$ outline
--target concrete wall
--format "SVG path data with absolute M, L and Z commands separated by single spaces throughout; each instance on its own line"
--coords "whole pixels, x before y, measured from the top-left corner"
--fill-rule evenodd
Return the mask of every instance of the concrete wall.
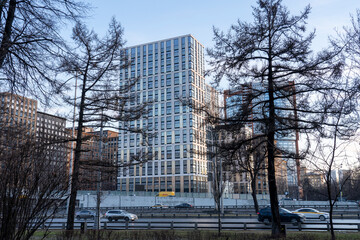
M 182 197 L 166 197 L 144 196 L 126 196 L 111 194 L 104 194 L 101 198 L 101 207 L 121 208 L 124 207 L 141 207 L 152 206 L 155 204 L 159 203 L 170 206 L 174 206 L 181 203 L 188 203 L 193 205 L 197 207 L 214 207 L 215 203 L 213 198 Z M 77 197 L 80 207 L 87 207 L 94 208 L 96 205 L 96 193 L 83 194 L 79 193 Z M 284 201 L 280 201 L 280 205 L 291 206 L 307 206 L 305 205 L 327 206 L 329 202 L 325 201 L 291 201 L 288 200 Z M 228 198 L 224 200 L 224 206 L 234 206 L 238 207 L 245 206 L 249 206 L 253 205 L 253 199 L 234 199 Z M 265 200 L 259 199 L 259 205 L 268 205 L 270 200 Z M 356 203 L 348 202 L 338 202 L 337 205 L 356 205 Z

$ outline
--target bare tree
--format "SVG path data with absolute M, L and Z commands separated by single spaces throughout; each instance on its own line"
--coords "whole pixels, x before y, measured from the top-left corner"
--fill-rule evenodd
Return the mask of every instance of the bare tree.
M 3 0 L 0 4 L 0 88 L 4 90 L 13 92 L 24 91 L 29 91 L 35 95 L 48 98 L 53 94 L 58 92 L 62 86 L 56 75 L 57 70 L 55 66 L 54 62 L 59 60 L 59 52 L 66 50 L 65 42 L 61 35 L 61 27 L 81 17 L 81 14 L 85 13 L 88 8 L 86 4 L 75 0 L 27 0 L 23 1 L 13 0 Z
M 211 174 L 211 192 L 213 196 L 215 203 L 216 208 L 218 215 L 218 235 L 221 236 L 221 214 L 223 214 L 222 201 L 222 197 L 224 192 L 225 186 L 224 181 L 225 183 L 225 173 L 221 155 L 219 151 L 219 144 L 221 132 L 218 126 L 208 126 L 207 137 L 207 148 L 208 146 L 207 156 L 210 161 L 210 167 L 209 171 Z
M 61 206 L 66 201 L 67 193 L 67 186 L 66 159 L 64 155 L 60 160 L 57 152 L 51 149 L 56 149 L 59 144 L 63 146 L 65 142 L 64 138 L 50 137 L 45 138 L 29 134 L 29 129 L 19 125 L 15 126 L 8 123 L 3 123 L 0 128 L 0 212 L 1 217 L 0 224 L 0 239 L 30 239 L 33 234 L 47 221 L 52 219 Z
M 358 93 L 356 84 L 355 88 L 343 87 L 350 90 L 339 92 L 335 90 L 330 91 L 319 99 L 328 113 L 323 115 L 324 120 L 327 124 L 320 129 L 319 133 L 314 133 L 316 145 L 312 152 L 310 160 L 313 168 L 322 173 L 326 187 L 326 193 L 330 208 L 330 214 L 331 237 L 335 240 L 335 234 L 333 224 L 333 208 L 338 199 L 341 195 L 343 186 L 350 180 L 353 173 L 358 171 L 360 166 L 360 162 L 358 157 L 350 159 L 346 152 L 346 147 L 352 142 L 351 138 L 359 128 L 359 117 L 357 111 L 358 104 L 357 103 Z M 336 176 L 338 171 L 346 171 L 343 169 L 348 169 L 346 174 L 340 179 Z M 339 82 L 338 87 L 342 84 L 349 84 L 345 81 L 344 83 Z
M 360 61 L 359 57 L 360 55 L 360 9 L 357 8 L 356 15 L 351 17 L 351 25 L 348 27 L 344 27 L 345 33 L 338 33 L 338 38 L 333 39 L 332 44 L 341 49 L 344 45 L 346 55 L 352 76 L 358 78 L 359 78 Z
M 359 170 L 358 172 L 351 171 L 350 173 L 352 173 L 350 177 L 349 176 L 349 181 L 346 182 L 342 187 L 341 192 L 342 190 L 342 195 L 346 197 L 348 201 L 349 200 L 356 200 L 360 199 L 360 174 Z
M 278 140 L 287 136 L 297 137 L 297 131 L 309 131 L 320 127 L 322 122 L 321 114 L 325 110 L 316 102 L 311 102 L 311 95 L 315 92 L 324 91 L 328 88 L 337 88 L 332 82 L 324 77 L 339 75 L 343 62 L 332 62 L 333 58 L 338 52 L 325 51 L 314 56 L 310 49 L 311 42 L 315 35 L 312 31 L 307 37 L 305 34 L 307 17 L 310 12 L 310 6 L 306 7 L 298 16 L 291 16 L 286 7 L 282 5 L 281 0 L 257 0 L 257 6 L 253 8 L 254 23 L 249 23 L 241 21 L 231 27 L 227 34 L 214 28 L 214 37 L 215 45 L 213 49 L 208 49 L 208 53 L 211 57 L 210 64 L 215 83 L 219 84 L 222 79 L 227 79 L 235 91 L 246 91 L 246 97 L 239 100 L 238 109 L 233 115 L 223 120 L 230 125 L 252 125 L 256 138 L 263 137 L 266 141 L 268 186 L 269 188 L 272 217 L 272 237 L 280 237 L 280 222 L 276 180 L 275 173 L 275 159 L 279 158 L 297 161 L 300 157 L 298 151 L 290 151 L 280 145 Z
M 73 78 L 79 77 L 80 83 L 80 102 L 77 106 L 79 110 L 79 115 L 77 121 L 77 129 L 76 144 L 71 183 L 71 191 L 68 214 L 67 225 L 68 231 L 73 229 L 76 196 L 78 188 L 80 164 L 97 165 L 101 165 L 105 167 L 108 163 L 104 161 L 86 162 L 80 163 L 81 159 L 83 140 L 83 131 L 84 127 L 125 129 L 134 132 L 143 133 L 143 130 L 130 126 L 129 122 L 140 118 L 147 111 L 146 104 L 141 104 L 134 107 L 128 103 L 135 100 L 134 96 L 129 91 L 134 85 L 137 79 L 131 79 L 128 81 L 119 83 L 119 70 L 123 67 L 128 67 L 129 61 L 125 58 L 125 53 L 120 51 L 124 47 L 123 32 L 123 27 L 113 18 L 109 26 L 108 34 L 101 40 L 95 32 L 88 30 L 84 24 L 78 23 L 73 30 L 73 39 L 76 45 L 72 52 L 64 56 L 61 68 L 65 71 Z M 134 162 L 139 162 L 139 158 L 133 157 L 131 162 L 123 163 L 128 166 Z M 107 167 L 114 167 L 112 163 Z M 70 98 L 69 103 L 74 102 Z
M 228 153 L 231 152 L 231 160 L 226 162 L 225 164 L 231 164 L 231 166 L 235 166 L 233 171 L 236 173 L 245 173 L 249 178 L 251 190 L 251 195 L 253 199 L 255 213 L 259 212 L 259 206 L 257 196 L 258 189 L 257 187 L 257 183 L 259 179 L 265 177 L 266 165 L 266 151 L 265 142 L 260 140 L 261 139 L 256 140 L 252 139 L 254 141 L 244 142 L 243 146 L 235 151 L 233 150 L 237 148 L 230 147 L 230 149 L 228 144 L 225 148 L 229 148 Z M 234 140 L 237 142 L 239 140 Z

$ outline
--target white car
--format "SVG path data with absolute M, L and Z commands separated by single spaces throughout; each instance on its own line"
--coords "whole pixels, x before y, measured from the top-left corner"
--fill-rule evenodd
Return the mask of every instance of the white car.
M 165 208 L 169 208 L 169 206 L 161 204 L 156 204 L 150 207 L 153 208 L 161 208 L 159 209 Z
M 294 211 L 293 212 L 293 213 L 302 214 L 307 218 L 305 219 L 321 219 L 319 220 L 324 221 L 329 218 L 329 213 L 323 212 L 321 212 L 315 209 L 311 208 L 301 208 Z
M 138 219 L 137 215 L 130 213 L 124 210 L 110 210 L 105 213 L 104 217 L 108 219 L 108 221 L 112 221 L 113 220 L 117 221 L 119 219 L 124 219 L 126 221 L 134 221 Z

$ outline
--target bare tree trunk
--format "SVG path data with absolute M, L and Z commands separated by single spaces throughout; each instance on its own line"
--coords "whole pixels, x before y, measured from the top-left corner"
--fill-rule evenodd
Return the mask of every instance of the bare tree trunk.
M 256 178 L 255 178 L 251 180 L 251 194 L 253 199 L 255 211 L 257 213 L 259 212 L 259 208 L 256 192 L 257 191 L 256 184 Z
M 69 230 L 73 230 L 74 228 L 74 222 L 76 203 L 76 199 L 78 187 L 79 177 L 80 161 L 81 153 L 82 137 L 82 133 L 84 114 L 85 100 L 86 78 L 84 73 L 84 77 L 82 87 L 81 98 L 78 123 L 78 128 L 76 142 L 75 154 L 73 166 L 73 172 L 71 184 L 71 189 L 69 205 L 67 220 L 67 224 L 66 229 Z
M 268 83 L 269 105 L 269 115 L 267 123 L 267 139 L 268 161 L 268 180 L 270 200 L 272 217 L 272 237 L 280 237 L 281 235 L 280 229 L 281 227 L 280 221 L 278 199 L 276 182 L 275 169 L 275 119 L 274 88 L 272 66 L 272 58 L 271 60 L 272 52 L 272 40 L 273 39 L 269 38 L 269 46 L 268 71 Z M 272 31 L 269 28 L 269 35 Z
M 217 202 L 218 218 L 218 236 L 221 236 L 221 203 L 220 201 L 221 197 L 219 197 Z
M 17 4 L 16 0 L 10 0 L 9 7 L 7 13 L 7 17 L 3 35 L 3 40 L 2 38 L 0 49 L 0 67 L 2 67 L 5 59 L 9 51 L 9 49 L 11 45 L 11 40 L 10 40 L 12 32 L 13 22 L 15 17 L 16 5 Z
M 98 176 L 97 191 L 96 208 L 96 217 L 95 221 L 97 233 L 97 239 L 100 240 L 100 232 L 99 230 L 101 229 L 100 214 L 101 196 L 101 173 L 99 169 L 98 171 Z
M 333 207 L 334 203 L 331 196 L 332 195 L 331 184 L 331 178 L 330 178 L 329 179 L 327 183 L 327 195 L 328 193 L 329 204 L 330 208 L 329 213 L 330 229 L 331 237 L 332 240 L 335 240 L 336 238 L 334 230 L 333 221 Z M 330 173 L 328 173 L 329 177 L 328 175 L 329 178 L 330 176 Z M 331 171 L 332 170 L 328 171 L 331 172 Z M 337 199 L 333 200 L 336 201 L 336 200 Z

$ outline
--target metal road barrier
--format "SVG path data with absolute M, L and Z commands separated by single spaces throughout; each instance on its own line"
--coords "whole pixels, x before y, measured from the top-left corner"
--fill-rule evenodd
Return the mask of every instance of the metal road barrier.
M 125 221 L 111 222 L 101 222 L 101 229 L 116 230 L 153 229 L 164 229 L 173 230 L 177 229 L 186 230 L 218 230 L 218 222 L 202 222 L 168 221 L 162 220 L 164 221 L 139 221 L 129 222 Z M 271 225 L 265 225 L 264 223 L 256 222 L 237 221 L 235 222 L 220 222 L 220 226 L 222 230 L 264 230 L 271 229 Z M 329 222 L 310 222 L 296 225 L 286 224 L 286 231 L 330 231 L 330 226 Z M 334 223 L 334 227 L 335 231 L 343 231 L 360 232 L 360 223 L 348 222 L 344 222 L 340 223 Z M 60 230 L 65 229 L 67 223 L 54 221 L 52 222 L 48 222 L 41 228 L 47 228 L 51 230 Z M 94 221 L 84 221 L 82 222 L 75 222 L 74 228 L 84 231 L 88 229 L 94 229 Z

